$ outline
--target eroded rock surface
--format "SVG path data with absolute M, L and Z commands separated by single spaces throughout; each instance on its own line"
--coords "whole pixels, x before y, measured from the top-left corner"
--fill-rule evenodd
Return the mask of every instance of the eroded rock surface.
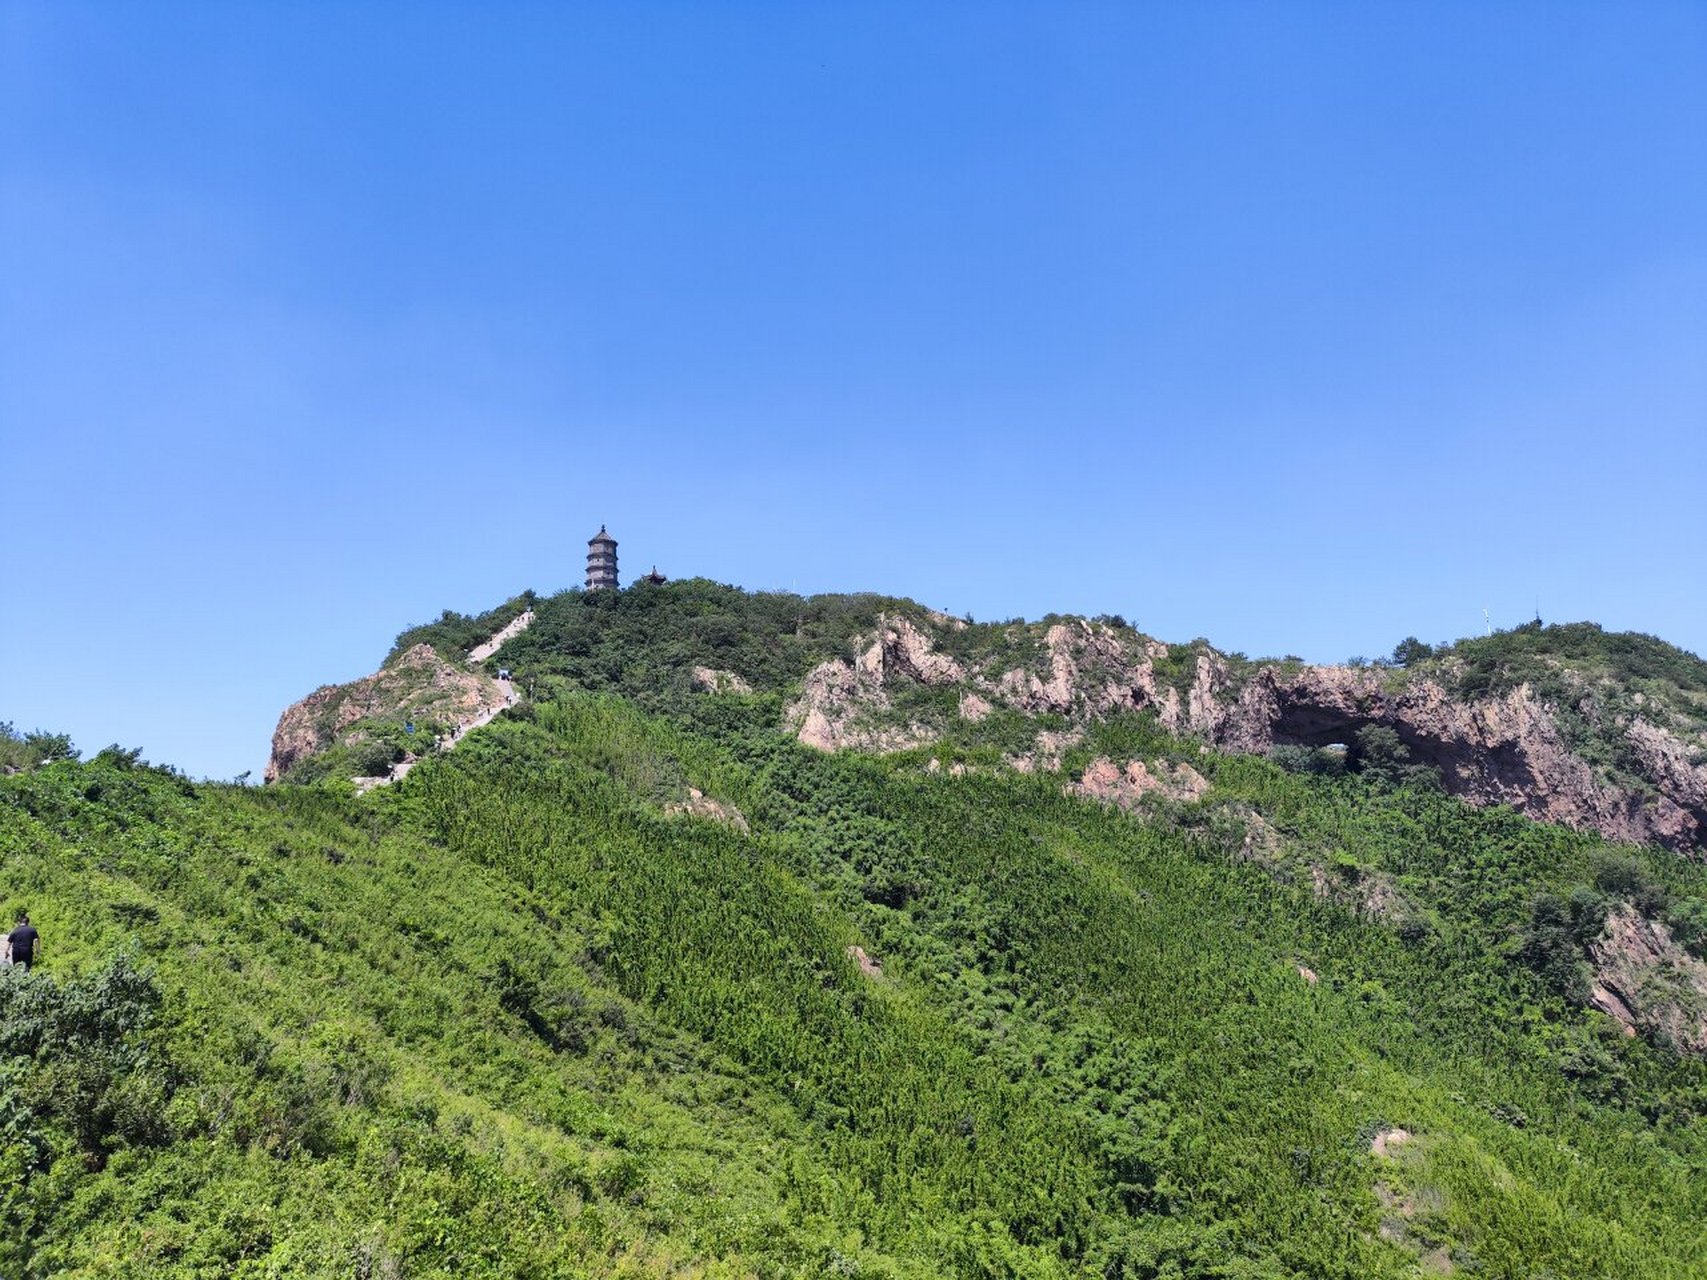
M 717 693 L 750 694 L 752 690 L 751 685 L 743 678 L 734 672 L 701 666 L 695 666 L 691 672 L 693 688 L 703 691 Z
M 960 683 L 966 675 L 954 658 L 935 652 L 930 637 L 908 619 L 883 617 L 878 634 L 862 647 L 854 661 L 832 660 L 815 667 L 805 678 L 802 695 L 786 712 L 789 724 L 802 744 L 826 751 L 850 749 L 884 752 L 904 749 L 931 741 L 937 736 L 928 726 L 896 723 L 887 716 L 893 705 L 887 689 L 899 680 L 930 686 Z
M 1048 678 L 1017 668 L 1004 672 L 995 682 L 994 691 L 1003 702 L 1025 712 L 1063 714 L 1082 720 L 1102 718 L 1112 713 L 1156 706 L 1158 696 L 1150 650 L 1139 650 L 1111 628 L 1082 620 L 1050 626 L 1043 641 L 1047 652 Z
M 1628 1035 L 1640 1032 L 1687 1052 L 1707 1053 L 1707 963 L 1689 953 L 1673 937 L 1664 922 L 1647 919 L 1626 903 L 1611 911 L 1601 935 L 1589 948 L 1596 972 L 1590 1002 L 1623 1025 Z
M 360 722 L 377 717 L 402 716 L 442 721 L 450 730 L 495 712 L 512 702 L 510 687 L 480 672 L 452 665 L 427 644 L 416 644 L 375 674 L 345 684 L 325 686 L 284 710 L 272 738 L 272 751 L 264 774 L 266 782 L 275 782 L 300 760 L 320 752 L 359 730 Z
M 665 813 L 672 816 L 683 815 L 718 822 L 744 834 L 750 834 L 750 827 L 744 815 L 735 805 L 708 796 L 697 788 L 689 787 L 686 801 L 671 803 L 665 806 Z
M 1125 808 L 1133 808 L 1146 797 L 1153 796 L 1178 802 L 1187 802 L 1201 798 L 1209 789 L 1209 783 L 1190 765 L 1134 760 L 1121 767 L 1106 757 L 1097 757 L 1068 789 L 1074 793 Z
M 1064 754 L 1083 740 L 1083 731 L 1078 728 L 1065 731 L 1042 730 L 1037 734 L 1034 751 L 1006 757 L 1007 764 L 1018 771 L 1029 774 L 1040 770 L 1051 772 L 1060 771 Z
M 1169 647 L 1089 620 L 1057 623 L 1047 628 L 1035 663 L 984 672 L 936 649 L 929 630 L 904 617 L 885 617 L 853 661 L 826 662 L 808 674 L 802 696 L 789 710 L 789 725 L 802 741 L 820 749 L 896 750 L 931 741 L 942 728 L 895 721 L 893 692 L 904 684 L 960 688 L 962 714 L 976 720 L 999 708 L 1068 719 L 1075 728 L 1127 711 L 1150 711 L 1173 734 L 1196 736 L 1224 751 L 1261 754 L 1285 744 L 1317 746 L 1353 742 L 1359 731 L 1373 724 L 1392 728 L 1415 762 L 1437 768 L 1447 791 L 1477 805 L 1506 804 L 1532 817 L 1598 832 L 1611 839 L 1695 850 L 1707 839 L 1707 763 L 1698 763 L 1700 750 L 1663 728 L 1638 718 L 1623 730 L 1650 786 L 1618 785 L 1573 752 L 1554 711 L 1525 684 L 1497 697 L 1461 699 L 1433 680 L 1362 667 L 1274 664 L 1235 671 L 1221 655 L 1199 648 L 1188 682 L 1159 680 L 1156 663 L 1169 659 Z M 1008 758 L 1023 771 L 1059 767 L 1059 754 L 1041 748 Z
M 1416 761 L 1437 767 L 1448 791 L 1476 804 L 1505 804 L 1538 819 L 1596 831 L 1613 840 L 1657 843 L 1680 849 L 1697 846 L 1707 828 L 1707 767 L 1690 764 L 1684 745 L 1671 735 L 1639 721 L 1629 729 L 1632 744 L 1649 766 L 1658 794 L 1645 796 L 1610 785 L 1569 748 L 1552 713 L 1525 685 L 1497 698 L 1462 701 L 1432 680 L 1388 681 L 1380 671 L 1343 667 L 1306 667 L 1293 674 L 1264 667 L 1235 693 L 1229 688 L 1224 665 L 1202 658 L 1184 726 L 1227 750 L 1260 754 L 1282 743 L 1313 745 L 1350 741 L 1366 725 L 1392 727 Z

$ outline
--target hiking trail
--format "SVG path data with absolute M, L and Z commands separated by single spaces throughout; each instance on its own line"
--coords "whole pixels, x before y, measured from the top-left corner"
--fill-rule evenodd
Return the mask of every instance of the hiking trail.
M 509 680 L 496 680 L 492 681 L 501 689 L 502 698 L 458 723 L 449 735 L 435 741 L 430 749 L 417 755 L 410 755 L 399 761 L 384 775 L 354 779 L 358 794 L 399 780 L 408 774 L 413 765 L 430 753 L 449 750 L 470 732 L 487 724 L 502 711 L 520 702 L 520 696 Z M 517 617 L 486 641 L 470 650 L 467 659 L 469 665 L 474 666 L 492 656 L 510 639 L 524 631 L 535 618 L 531 608 Z

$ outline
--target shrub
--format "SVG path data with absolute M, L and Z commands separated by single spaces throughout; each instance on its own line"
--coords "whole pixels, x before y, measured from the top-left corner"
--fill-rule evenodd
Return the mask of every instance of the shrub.
M 1695 955 L 1707 957 L 1707 900 L 1691 896 L 1671 903 L 1665 911 L 1666 919 L 1676 939 Z
M 1290 773 L 1333 777 L 1342 775 L 1346 770 L 1346 757 L 1344 752 L 1299 744 L 1281 744 L 1272 748 L 1269 754 L 1271 760 Z
M 20 735 L 10 722 L 0 722 L 0 772 L 22 772 L 61 760 L 75 760 L 79 754 L 68 735 L 49 733 L 40 729 Z
M 128 954 L 120 952 L 101 969 L 60 985 L 51 976 L 16 968 L 0 971 L 0 1055 L 29 1063 L 15 1091 L 0 1097 L 12 1114 L 0 1117 L 0 1128 L 27 1127 L 30 1120 L 57 1121 L 69 1129 L 90 1168 L 102 1167 L 114 1142 L 141 1143 L 160 1140 L 164 1132 L 164 1114 L 171 1084 L 169 1067 L 147 1036 L 160 1000 L 151 971 L 139 969 Z

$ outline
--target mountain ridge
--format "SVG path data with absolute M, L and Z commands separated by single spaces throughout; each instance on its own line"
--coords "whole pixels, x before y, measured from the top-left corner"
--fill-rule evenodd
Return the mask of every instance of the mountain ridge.
M 1437 648 L 1408 639 L 1397 647 L 1409 663 L 1313 666 L 1294 659 L 1252 660 L 1218 651 L 1204 640 L 1169 645 L 1113 619 L 1052 618 L 1036 623 L 973 624 L 895 597 L 750 594 L 701 579 L 664 585 L 641 583 L 621 593 L 569 591 L 541 602 L 530 591 L 475 619 L 448 613 L 438 623 L 404 632 L 380 673 L 340 689 L 364 693 L 404 656 L 435 645 L 446 669 L 537 605 L 546 625 L 528 637 L 517 631 L 503 651 L 519 682 L 540 678 L 595 688 L 611 682 L 607 671 L 591 681 L 564 660 L 595 644 L 563 620 L 595 624 L 627 612 L 676 621 L 690 641 L 667 653 L 652 639 L 652 677 L 678 692 L 700 670 L 726 673 L 751 688 L 798 689 L 784 716 L 803 742 L 828 749 L 899 750 L 944 737 L 952 721 L 1017 711 L 1047 737 L 1005 755 L 1022 768 L 1053 757 L 1052 742 L 1112 713 L 1147 712 L 1174 734 L 1246 754 L 1338 744 L 1355 751 L 1357 734 L 1373 726 L 1392 731 L 1411 764 L 1434 770 L 1448 791 L 1476 804 L 1504 803 L 1542 820 L 1595 830 L 1609 839 L 1655 844 L 1694 855 L 1707 839 L 1707 662 L 1647 636 L 1602 632 L 1591 624 L 1523 628 Z M 364 700 L 322 691 L 282 713 L 266 773 L 270 781 L 333 747 L 358 748 L 354 777 L 420 752 L 397 733 L 401 717 L 432 718 L 422 699 L 378 703 L 329 729 L 311 722 L 329 699 L 360 708 Z M 725 652 L 728 630 L 777 613 L 798 615 L 797 640 L 811 614 L 835 621 L 795 648 L 794 670 L 771 654 L 748 671 Z M 1588 661 L 1597 654 L 1634 652 L 1641 661 L 1633 676 Z M 932 689 L 956 693 L 954 715 L 928 703 Z

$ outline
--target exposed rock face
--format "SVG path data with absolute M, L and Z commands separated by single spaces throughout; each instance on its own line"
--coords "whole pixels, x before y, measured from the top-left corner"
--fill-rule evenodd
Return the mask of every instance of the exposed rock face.
M 750 834 L 749 824 L 737 806 L 713 799 L 694 787 L 688 787 L 688 800 L 665 805 L 666 815 L 683 815 L 718 822 L 744 834 Z
M 988 717 L 994 709 L 991 703 L 976 693 L 965 695 L 960 701 L 958 713 L 961 718 L 971 722 L 978 722 Z
M 1189 765 L 1159 761 L 1148 764 L 1140 760 L 1131 761 L 1122 768 L 1106 757 L 1098 757 L 1088 766 L 1080 779 L 1068 787 L 1071 792 L 1125 808 L 1133 808 L 1148 795 L 1180 802 L 1196 800 L 1208 791 L 1209 783 Z
M 1707 831 L 1707 764 L 1691 764 L 1689 748 L 1674 735 L 1639 718 L 1630 725 L 1626 737 L 1635 755 L 1664 797 L 1684 811 L 1692 822 L 1693 835 L 1698 843 Z
M 1447 790 L 1473 804 L 1505 804 L 1539 819 L 1597 831 L 1608 838 L 1693 850 L 1707 841 L 1707 764 L 1695 763 L 1687 744 L 1667 730 L 1639 718 L 1626 729 L 1628 743 L 1652 790 L 1614 786 L 1571 750 L 1551 709 L 1523 685 L 1500 697 L 1457 699 L 1436 681 L 1353 667 L 1264 666 L 1237 678 L 1226 660 L 1212 652 L 1199 652 L 1189 685 L 1174 687 L 1157 679 L 1156 664 L 1169 657 L 1168 646 L 1086 620 L 1058 623 L 1048 628 L 1037 668 L 984 673 L 935 650 L 930 632 L 904 617 L 885 617 L 854 660 L 823 663 L 808 675 L 801 698 L 789 709 L 788 724 L 804 743 L 822 749 L 896 750 L 928 742 L 940 731 L 927 725 L 894 723 L 892 691 L 901 683 L 960 688 L 962 714 L 974 720 L 999 707 L 1067 718 L 1077 727 L 1125 711 L 1151 711 L 1172 733 L 1196 735 L 1225 751 L 1261 754 L 1280 744 L 1322 745 L 1351 741 L 1367 725 L 1393 728 L 1415 761 L 1438 768 Z M 1059 767 L 1059 753 L 1041 746 L 1038 751 L 1009 757 L 1022 770 Z
M 1707 964 L 1679 946 L 1664 923 L 1643 917 L 1625 903 L 1609 914 L 1603 933 L 1589 948 L 1596 969 L 1590 1002 L 1623 1025 L 1628 1035 L 1643 1032 L 1680 1050 L 1707 1054 Z
M 708 692 L 721 693 L 748 694 L 752 692 L 751 686 L 745 679 L 733 672 L 700 666 L 695 666 L 692 671 L 692 682 L 695 689 Z
M 1151 705 L 1156 694 L 1150 655 L 1134 652 L 1112 629 L 1085 621 L 1052 625 L 1044 639 L 1050 662 L 1048 679 L 1016 667 L 992 678 L 968 671 L 958 660 L 935 650 L 931 636 L 905 617 L 884 616 L 879 631 L 851 662 L 840 660 L 823 663 L 807 675 L 801 698 L 789 709 L 788 722 L 802 742 L 826 751 L 850 747 L 871 750 L 903 749 L 929 740 L 936 735 L 926 726 L 880 727 L 882 716 L 892 705 L 888 692 L 899 680 L 930 687 L 959 686 L 963 691 L 959 714 L 976 722 L 1001 704 L 1030 714 L 1062 714 L 1085 720 Z
M 1388 1127 L 1377 1132 L 1371 1141 L 1370 1153 L 1379 1158 L 1389 1158 L 1401 1147 L 1410 1142 L 1414 1135 L 1407 1129 L 1400 1127 Z
M 953 658 L 935 651 L 932 638 L 904 617 L 885 618 L 879 634 L 858 660 L 860 670 L 880 680 L 886 680 L 899 675 L 928 686 L 950 685 L 965 680 L 965 672 Z
M 820 664 L 807 674 L 801 698 L 788 709 L 787 721 L 803 744 L 828 752 L 847 748 L 880 752 L 905 749 L 931 740 L 935 736 L 927 726 L 884 723 L 883 716 L 893 707 L 886 687 L 900 679 L 929 686 L 953 684 L 965 679 L 965 673 L 951 657 L 934 652 L 930 638 L 906 618 L 883 617 L 878 635 L 852 661 L 834 660 Z
M 1040 770 L 1053 772 L 1062 768 L 1062 755 L 1083 740 L 1083 731 L 1078 728 L 1065 731 L 1042 730 L 1037 734 L 1035 751 L 1006 757 L 1006 762 L 1017 771 L 1028 774 Z
M 1157 704 L 1157 692 L 1150 653 L 1135 654 L 1113 629 L 1083 620 L 1052 625 L 1045 634 L 1049 679 L 1018 669 L 1005 672 L 995 683 L 995 692 L 1009 705 L 1032 714 L 1049 713 L 1068 715 L 1081 719 L 1096 719 L 1122 709 L 1139 709 Z
M 510 702 L 508 687 L 484 674 L 449 664 L 425 643 L 408 649 L 381 671 L 348 684 L 325 686 L 284 710 L 275 730 L 264 780 L 274 783 L 298 761 L 330 747 L 353 732 L 358 734 L 360 722 L 373 717 L 404 715 L 441 720 L 452 726 L 478 718 Z
M 961 631 L 966 628 L 967 622 L 961 618 L 950 615 L 938 610 L 926 608 L 924 612 L 926 616 L 933 624 L 951 631 Z
M 1499 698 L 1468 701 L 1453 698 L 1441 685 L 1429 680 L 1406 681 L 1390 688 L 1378 672 L 1346 667 L 1307 667 L 1292 675 L 1264 667 L 1233 697 L 1228 691 L 1224 664 L 1205 657 L 1200 662 L 1184 724 L 1175 726 L 1197 732 L 1226 750 L 1261 754 L 1281 742 L 1314 745 L 1350 741 L 1359 729 L 1374 723 L 1392 728 L 1417 761 L 1437 767 L 1448 790 L 1474 804 L 1507 804 L 1535 818 L 1596 831 L 1614 840 L 1657 843 L 1682 850 L 1699 844 L 1707 827 L 1707 768 L 1690 765 L 1683 745 L 1669 734 L 1638 721 L 1630 730 L 1631 743 L 1650 767 L 1659 795 L 1646 799 L 1601 781 L 1587 763 L 1572 753 L 1548 708 L 1524 685 Z

